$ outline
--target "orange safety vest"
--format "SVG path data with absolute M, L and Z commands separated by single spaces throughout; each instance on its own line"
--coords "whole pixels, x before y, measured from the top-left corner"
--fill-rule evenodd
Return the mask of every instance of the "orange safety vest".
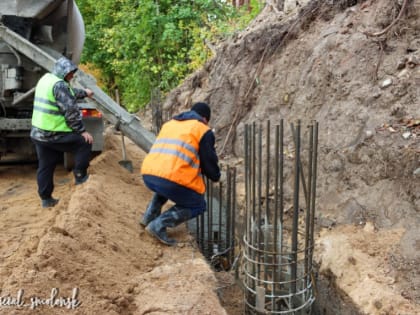
M 205 193 L 205 184 L 201 173 L 199 151 L 199 144 L 203 135 L 210 129 L 207 125 L 197 120 L 193 119 L 180 121 L 176 120 L 171 120 L 163 125 L 161 130 L 157 138 L 143 162 L 141 170 L 141 175 L 151 175 L 160 177 L 176 183 L 193 190 L 201 194 Z

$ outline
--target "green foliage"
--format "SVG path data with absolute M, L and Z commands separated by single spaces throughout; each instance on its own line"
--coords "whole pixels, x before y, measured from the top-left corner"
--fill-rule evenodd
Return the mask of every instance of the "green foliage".
M 211 55 L 211 51 L 207 47 L 206 42 L 213 42 L 247 25 L 252 18 L 259 12 L 259 4 L 257 0 L 252 1 L 253 11 L 249 12 L 244 8 L 237 11 L 222 0 L 104 0 L 99 2 L 95 0 L 76 0 L 84 19 L 86 30 L 86 39 L 82 61 L 91 63 L 100 69 L 104 76 L 103 81 L 108 82 L 110 91 L 118 86 L 121 95 L 122 103 L 130 111 L 135 111 L 149 102 L 151 90 L 157 86 L 165 93 L 177 86 L 188 74 L 202 66 Z

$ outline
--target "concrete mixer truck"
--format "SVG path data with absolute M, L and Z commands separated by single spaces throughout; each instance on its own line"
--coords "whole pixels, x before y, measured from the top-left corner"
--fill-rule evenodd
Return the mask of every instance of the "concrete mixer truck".
M 32 110 L 35 87 L 40 77 L 47 71 L 51 71 L 56 60 L 62 56 L 69 58 L 75 63 L 79 63 L 84 41 L 85 32 L 83 19 L 74 0 L 1 0 L 0 5 L 0 158 L 13 154 L 24 156 L 34 155 L 34 148 L 29 137 L 31 125 Z M 94 79 L 82 71 L 78 71 L 74 79 L 76 87 L 89 88 L 94 92 L 94 100 L 87 100 L 78 105 L 82 111 L 86 128 L 94 137 L 93 151 L 101 152 L 103 144 L 103 122 L 104 118 L 120 130 L 144 150 L 148 151 L 155 138 L 153 134 L 142 127 L 137 117 L 127 112 L 97 86 Z

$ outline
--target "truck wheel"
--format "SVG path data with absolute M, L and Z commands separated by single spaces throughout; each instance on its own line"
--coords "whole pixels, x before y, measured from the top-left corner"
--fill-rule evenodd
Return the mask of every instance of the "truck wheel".
M 64 155 L 64 168 L 69 171 L 73 171 L 72 170 L 74 167 L 74 158 L 73 154 L 69 152 L 65 152 Z

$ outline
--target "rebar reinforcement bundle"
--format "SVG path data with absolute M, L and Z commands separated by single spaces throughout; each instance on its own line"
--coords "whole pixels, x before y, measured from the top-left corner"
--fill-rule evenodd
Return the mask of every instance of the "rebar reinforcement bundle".
M 284 142 L 284 124 L 282 119 L 275 127 L 273 145 L 271 137 L 270 120 L 266 124 L 266 131 L 263 139 L 263 126 L 255 123 L 245 126 L 244 142 L 245 212 L 245 222 L 243 240 L 242 281 L 245 293 L 245 313 L 250 314 L 310 314 L 312 304 L 315 300 L 312 258 L 314 246 L 314 229 L 317 165 L 318 123 L 314 122 L 309 125 L 308 134 L 307 149 L 303 151 L 301 135 L 301 121 L 290 125 L 292 143 L 286 146 Z M 286 184 L 286 171 L 292 175 Z M 293 189 L 285 189 L 287 183 Z M 263 141 L 266 147 L 263 151 Z
M 214 183 L 206 178 L 206 186 L 207 188 L 205 196 L 207 205 L 206 211 L 195 219 L 188 222 L 188 228 L 195 236 L 199 249 L 216 271 L 226 271 L 230 269 L 233 263 L 235 246 L 235 223 L 236 201 L 236 168 L 228 166 L 226 170 L 222 170 L 227 175 L 221 181 Z

